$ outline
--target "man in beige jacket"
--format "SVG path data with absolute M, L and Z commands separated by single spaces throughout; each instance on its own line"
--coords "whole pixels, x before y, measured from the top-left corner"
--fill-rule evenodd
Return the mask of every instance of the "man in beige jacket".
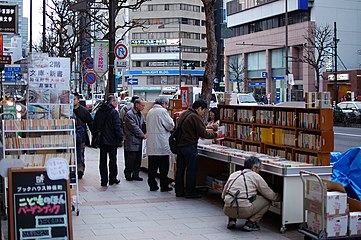
M 229 222 L 226 228 L 231 229 L 235 228 L 237 218 L 244 219 L 248 219 L 243 227 L 243 230 L 248 231 L 256 231 L 260 229 L 258 224 L 262 217 L 268 210 L 271 204 L 271 201 L 280 201 L 280 196 L 271 189 L 265 181 L 259 174 L 261 167 L 261 161 L 255 157 L 250 157 L 245 160 L 244 167 L 246 169 L 232 173 L 223 189 L 222 195 L 222 199 L 224 199 L 224 212 L 229 218 Z

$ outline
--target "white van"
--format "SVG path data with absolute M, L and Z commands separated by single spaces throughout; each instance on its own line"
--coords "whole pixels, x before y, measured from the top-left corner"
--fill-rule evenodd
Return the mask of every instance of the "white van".
M 213 88 L 212 91 L 212 93 L 210 101 L 210 108 L 217 107 L 218 101 L 216 94 L 216 93 Z M 193 87 L 193 102 L 199 99 L 201 95 L 201 88 L 199 87 Z M 178 90 L 174 96 L 173 99 L 179 99 L 180 91 Z
M 255 99 L 252 94 L 242 93 L 238 93 L 237 96 L 237 104 L 240 105 L 248 105 L 253 106 L 258 105 Z

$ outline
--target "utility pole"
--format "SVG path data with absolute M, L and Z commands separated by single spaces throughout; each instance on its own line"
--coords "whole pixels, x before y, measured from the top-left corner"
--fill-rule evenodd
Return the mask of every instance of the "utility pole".
M 115 93 L 115 85 L 114 68 L 114 64 L 115 56 L 114 52 L 115 44 L 115 10 L 117 1 L 111 0 L 109 2 L 109 45 L 108 66 L 108 94 L 112 94 Z
M 337 40 L 338 42 L 337 35 L 337 31 L 336 22 L 334 22 L 334 84 L 333 88 L 334 92 L 334 101 L 336 105 L 338 102 L 338 94 L 337 77 L 337 56 Z
M 288 101 L 287 100 L 287 94 L 288 76 L 288 0 L 285 0 L 285 77 L 283 89 L 284 91 L 284 102 Z M 291 97 L 291 92 L 290 95 Z M 291 100 L 290 98 L 289 100 Z
M 182 18 L 179 18 L 178 33 L 179 47 L 178 45 L 179 49 L 179 92 L 181 88 L 181 79 L 182 63 L 182 51 L 181 34 L 181 30 Z

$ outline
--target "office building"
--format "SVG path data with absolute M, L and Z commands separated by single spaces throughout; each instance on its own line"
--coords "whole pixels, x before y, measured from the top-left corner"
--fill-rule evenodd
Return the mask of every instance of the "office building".
M 288 42 L 288 48 L 287 55 L 285 50 L 286 40 L 285 22 L 286 4 L 285 0 L 226 0 L 227 10 L 227 26 L 233 31 L 233 36 L 225 40 L 225 53 L 228 66 L 233 63 L 244 67 L 243 76 L 244 91 L 252 92 L 258 100 L 266 95 L 270 96 L 271 102 L 278 102 L 287 99 L 291 90 L 291 100 L 302 100 L 305 92 L 315 91 L 315 70 L 309 65 L 296 60 L 303 56 L 304 46 L 308 46 L 304 35 L 314 26 L 324 26 L 328 25 L 333 29 L 334 22 L 337 22 L 338 54 L 338 70 L 353 69 L 359 69 L 361 65 L 361 56 L 360 52 L 361 46 L 361 5 L 359 0 L 340 0 L 336 1 L 318 0 L 287 0 L 288 26 L 287 36 Z M 286 72 L 286 57 L 288 61 L 288 72 L 294 76 L 294 86 L 284 85 L 284 80 Z M 332 90 L 331 82 L 320 81 L 320 90 Z M 226 71 L 226 78 L 230 81 L 235 75 Z M 330 47 L 334 49 L 334 44 Z M 325 71 L 325 67 L 320 70 Z
M 28 19 L 27 17 L 23 17 L 23 0 L 9 0 L 5 1 L 0 1 L 0 4 L 4 4 L 2 3 L 13 5 L 18 5 L 18 34 L 16 35 L 11 34 L 7 35 L 3 35 L 3 43 L 4 47 L 11 47 L 11 42 L 12 42 L 11 38 L 15 36 L 18 37 L 16 38 L 21 37 L 21 42 L 22 42 L 21 46 L 22 50 L 22 56 L 26 55 L 28 51 Z M 17 59 L 12 59 L 15 60 L 19 60 Z
M 129 12 L 129 19 L 145 25 L 145 27 L 132 29 L 129 34 L 129 69 L 123 73 L 123 77 L 125 86 L 130 87 L 134 94 L 141 94 L 146 100 L 151 100 L 160 94 L 163 87 L 168 87 L 179 88 L 180 84 L 195 86 L 202 80 L 206 58 L 206 42 L 205 17 L 202 0 L 170 0 L 166 2 L 159 0 L 154 0 L 145 3 L 138 9 Z M 136 79 L 137 81 L 131 81 L 133 84 L 137 82 L 139 85 L 128 85 L 128 79 Z

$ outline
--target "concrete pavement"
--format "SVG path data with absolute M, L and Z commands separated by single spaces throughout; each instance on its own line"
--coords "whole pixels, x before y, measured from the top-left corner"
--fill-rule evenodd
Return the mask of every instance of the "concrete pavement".
M 99 154 L 98 150 L 86 148 L 86 171 L 83 179 L 79 180 L 80 210 L 80 216 L 73 213 L 73 225 L 74 239 L 105 240 L 129 240 L 133 239 L 142 240 L 176 240 L 185 239 L 189 240 L 236 239 L 290 239 L 294 240 L 303 239 L 303 235 L 297 232 L 298 225 L 288 226 L 288 230 L 283 234 L 279 233 L 281 218 L 277 215 L 268 212 L 261 224 L 261 230 L 256 232 L 244 232 L 240 230 L 244 220 L 237 221 L 237 229 L 231 231 L 226 228 L 227 220 L 222 209 L 222 201 L 219 194 L 207 193 L 200 199 L 194 199 L 176 198 L 174 192 L 150 192 L 146 180 L 146 173 L 142 172 L 141 176 L 145 180 L 141 182 L 134 181 L 130 182 L 125 181 L 123 171 L 124 167 L 123 152 L 122 148 L 118 150 L 118 163 L 120 184 L 101 188 L 98 167 L 98 160 Z

